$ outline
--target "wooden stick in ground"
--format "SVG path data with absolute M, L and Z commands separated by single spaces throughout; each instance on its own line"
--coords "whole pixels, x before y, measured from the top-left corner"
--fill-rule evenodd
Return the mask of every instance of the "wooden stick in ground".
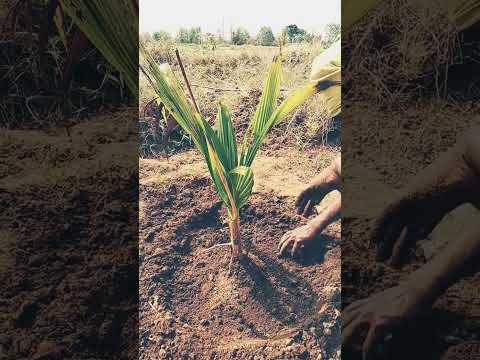
M 178 62 L 187 87 L 196 112 L 200 114 L 200 111 L 198 107 L 194 97 L 193 92 L 190 85 L 184 68 L 178 49 L 176 49 L 175 52 L 177 59 Z

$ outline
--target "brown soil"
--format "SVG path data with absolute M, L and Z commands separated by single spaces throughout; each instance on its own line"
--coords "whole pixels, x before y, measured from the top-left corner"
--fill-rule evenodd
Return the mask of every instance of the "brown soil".
M 0 359 L 67 359 L 71 358 L 94 359 L 108 358 L 129 359 L 136 357 L 138 336 L 137 297 L 137 210 L 135 205 L 137 200 L 138 178 L 135 172 L 137 139 L 134 109 L 112 114 L 106 114 L 71 128 L 71 137 L 66 137 L 62 128 L 55 134 L 48 134 L 42 131 L 2 130 L 0 162 L 0 224 L 0 282 L 2 286 L 0 325 Z
M 480 286 L 480 273 L 457 283 L 438 299 L 431 313 L 426 314 L 413 324 L 409 325 L 399 331 L 385 350 L 389 352 L 383 358 L 394 359 L 478 359 L 480 355 L 480 340 L 478 336 L 480 332 L 480 302 L 478 296 L 478 290 Z M 342 295 L 343 307 L 347 306 L 354 301 L 362 299 L 398 284 L 400 280 L 425 263 L 420 246 L 410 254 L 409 264 L 403 267 L 401 271 L 394 270 L 386 265 L 375 261 L 375 252 L 373 246 L 368 246 L 368 233 L 370 229 L 370 223 L 368 219 L 344 219 L 342 223 L 343 230 L 342 247 L 342 253 L 351 255 L 342 257 Z M 344 352 L 343 356 L 347 359 L 360 359 L 361 355 Z M 409 339 L 409 345 L 405 346 L 405 339 Z M 468 353 L 470 357 L 464 357 Z
M 473 208 L 461 208 L 446 217 L 437 227 L 428 239 L 419 242 L 409 255 L 408 263 L 399 271 L 375 260 L 375 251 L 369 237 L 372 221 L 384 205 L 407 180 L 453 144 L 460 132 L 478 123 L 477 110 L 468 104 L 430 103 L 426 102 L 403 110 L 386 118 L 384 114 L 360 104 L 348 109 L 363 126 L 355 126 L 355 134 L 349 133 L 350 126 L 342 128 L 350 142 L 343 148 L 342 163 L 346 183 L 344 197 L 345 204 L 342 224 L 342 307 L 396 285 L 438 252 L 447 241 L 452 241 L 452 229 L 462 229 L 464 224 L 472 219 Z M 480 273 L 473 276 L 459 281 L 437 300 L 431 312 L 426 313 L 423 317 L 399 330 L 388 344 L 383 346 L 383 359 L 480 359 L 480 316 L 480 303 L 478 295 L 480 284 Z M 343 350 L 343 359 L 361 359 L 361 353 Z
M 340 258 L 340 223 L 332 224 L 318 242 L 306 249 L 300 259 L 278 259 L 276 250 L 279 239 L 287 231 L 307 221 L 293 213 L 294 196 L 284 196 L 259 186 L 241 212 L 241 234 L 248 256 L 228 274 L 230 251 L 227 246 L 206 250 L 211 246 L 228 241 L 228 227 L 222 222 L 227 216 L 208 177 L 196 175 L 192 179 L 178 178 L 161 188 L 151 180 L 141 185 L 140 258 L 140 333 L 141 359 L 179 359 L 183 358 L 216 359 L 315 359 L 320 355 L 327 358 L 337 358 L 339 354 Z

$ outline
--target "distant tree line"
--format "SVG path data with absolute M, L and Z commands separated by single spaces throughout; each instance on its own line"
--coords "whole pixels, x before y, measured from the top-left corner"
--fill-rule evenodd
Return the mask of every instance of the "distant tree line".
M 340 24 L 334 23 L 328 23 L 320 36 L 301 28 L 294 24 L 289 25 L 282 29 L 281 33 L 275 36 L 271 28 L 265 25 L 261 28 L 256 36 L 251 36 L 249 32 L 243 27 L 239 27 L 231 30 L 230 35 L 230 43 L 234 45 L 254 44 L 264 46 L 277 46 L 280 42 L 284 43 L 321 42 L 324 48 L 327 48 L 336 41 L 340 39 L 341 32 L 341 28 Z M 154 32 L 152 35 L 144 34 L 143 38 L 151 38 L 156 41 L 165 42 L 171 42 L 195 44 L 214 44 L 213 47 L 218 43 L 227 43 L 220 32 L 216 35 L 209 33 L 202 33 L 200 26 L 190 28 L 180 28 L 174 37 L 165 31 Z

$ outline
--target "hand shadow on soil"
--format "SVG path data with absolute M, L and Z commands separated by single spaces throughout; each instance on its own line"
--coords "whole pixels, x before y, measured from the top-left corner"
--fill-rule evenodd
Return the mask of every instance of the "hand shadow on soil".
M 334 248 L 339 245 L 338 240 L 331 236 L 326 234 L 322 234 L 313 240 L 314 241 L 307 242 L 301 251 L 299 256 L 296 256 L 295 259 L 300 265 L 305 266 L 309 266 L 322 263 L 324 262 L 326 253 L 330 250 Z
M 315 313 L 315 305 L 317 302 L 318 296 L 307 282 L 298 275 L 285 269 L 281 264 L 273 261 L 264 255 L 250 252 L 249 256 L 244 257 L 241 264 L 252 283 L 250 287 L 250 294 L 271 316 L 285 325 L 293 325 L 312 318 Z

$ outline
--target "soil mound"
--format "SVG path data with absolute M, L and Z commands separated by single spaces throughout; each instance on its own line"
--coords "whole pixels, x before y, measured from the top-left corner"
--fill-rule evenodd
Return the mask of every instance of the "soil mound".
M 306 249 L 301 259 L 277 259 L 277 244 L 283 233 L 301 224 L 304 219 L 293 214 L 293 198 L 261 193 L 253 194 L 249 204 L 242 209 L 241 233 L 248 256 L 243 262 L 234 266 L 232 274 L 228 275 L 230 251 L 227 245 L 207 250 L 211 246 L 228 241 L 228 227 L 222 223 L 226 213 L 208 179 L 180 180 L 163 190 L 145 189 L 141 192 L 145 206 L 145 214 L 140 225 L 140 338 L 142 359 L 164 358 L 169 359 L 189 358 L 189 354 L 196 354 L 197 358 L 220 359 L 286 358 L 305 359 L 315 358 L 321 354 L 330 358 L 339 357 L 340 257 L 340 223 L 333 224 L 316 246 Z

